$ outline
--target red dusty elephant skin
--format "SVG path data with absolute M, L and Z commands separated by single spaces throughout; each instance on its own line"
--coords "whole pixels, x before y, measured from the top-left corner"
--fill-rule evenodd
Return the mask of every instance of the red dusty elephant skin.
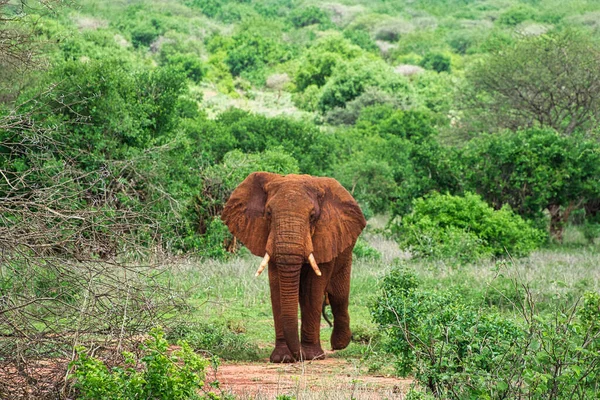
M 349 323 L 348 305 L 353 247 L 366 222 L 361 210 L 355 200 L 335 179 L 292 174 L 285 176 L 263 172 L 257 172 L 249 175 L 234 191 L 225 206 L 222 217 L 232 233 L 255 255 L 264 257 L 257 275 L 268 265 L 271 298 L 277 342 L 269 360 L 274 363 L 316 359 L 323 359 L 325 355 L 320 344 L 320 322 L 324 292 L 328 295 L 334 318 L 334 325 L 331 340 L 332 349 L 344 349 L 352 338 Z M 298 302 L 301 310 L 301 335 L 298 334 Z

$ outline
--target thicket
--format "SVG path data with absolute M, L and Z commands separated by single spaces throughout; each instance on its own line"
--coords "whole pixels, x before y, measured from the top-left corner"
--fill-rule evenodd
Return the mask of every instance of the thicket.
M 517 257 L 527 255 L 533 250 L 540 246 L 544 238 L 544 232 L 537 229 L 512 212 L 508 205 L 498 210 L 494 210 L 477 195 L 467 192 L 462 196 L 456 196 L 434 193 L 424 198 L 414 199 L 411 213 L 404 216 L 401 220 L 390 223 L 390 229 L 399 239 L 400 244 L 410 250 L 415 257 L 459 262 L 473 262 L 486 257 Z
M 71 363 L 71 379 L 78 399 L 89 400 L 104 399 L 108 400 L 135 399 L 142 398 L 151 399 L 196 400 L 207 399 L 216 400 L 230 397 L 210 393 L 211 385 L 218 389 L 218 381 L 210 384 L 206 383 L 206 370 L 210 361 L 194 352 L 186 341 L 177 341 L 178 349 L 171 349 L 169 343 L 165 338 L 162 329 L 154 328 L 149 333 L 150 337 L 135 354 L 131 352 L 122 352 L 123 366 L 115 366 L 109 369 L 102 360 L 89 354 L 88 350 L 81 346 L 77 348 L 77 359 Z
M 558 302 L 549 313 L 540 312 L 536 299 L 526 286 L 517 281 L 511 283 L 516 290 L 511 311 L 507 313 L 476 303 L 451 289 L 427 289 L 408 268 L 396 267 L 384 279 L 379 296 L 372 307 L 373 317 L 387 335 L 386 349 L 396 360 L 396 370 L 402 376 L 414 376 L 418 383 L 432 398 L 449 399 L 480 398 L 494 399 L 517 398 L 540 399 L 592 399 L 598 391 L 600 367 L 596 354 L 600 345 L 600 332 L 598 324 L 600 297 L 597 293 L 589 293 L 574 304 Z

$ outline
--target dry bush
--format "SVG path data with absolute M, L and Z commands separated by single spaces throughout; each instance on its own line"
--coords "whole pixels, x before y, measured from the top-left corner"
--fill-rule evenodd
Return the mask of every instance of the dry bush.
M 36 108 L 40 98 L 22 104 L 0 118 L 0 398 L 61 398 L 68 395 L 68 363 L 75 357 L 74 346 L 83 345 L 110 358 L 118 357 L 121 350 L 128 348 L 153 326 L 164 323 L 167 315 L 174 315 L 185 306 L 184 295 L 171 286 L 168 263 L 150 251 L 158 246 L 157 223 L 151 211 L 138 203 L 133 208 L 122 201 L 123 197 L 136 194 L 123 177 L 128 163 L 106 163 L 102 171 L 81 171 L 57 138 L 61 128 Z M 69 107 L 69 103 L 56 106 Z

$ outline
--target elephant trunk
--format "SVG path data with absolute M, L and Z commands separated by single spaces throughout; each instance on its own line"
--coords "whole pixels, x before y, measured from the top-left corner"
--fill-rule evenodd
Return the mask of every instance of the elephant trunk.
M 300 345 L 298 331 L 298 314 L 299 292 L 301 264 L 296 268 L 279 268 L 281 315 L 284 337 L 288 348 L 296 360 L 300 360 Z
M 300 277 L 302 266 L 306 261 L 307 253 L 306 237 L 308 228 L 307 221 L 300 215 L 286 214 L 280 216 L 274 222 L 274 233 L 273 260 L 277 266 L 279 278 L 281 318 L 283 333 L 288 348 L 296 360 L 300 360 L 301 350 L 298 329 L 298 312 L 300 281 Z

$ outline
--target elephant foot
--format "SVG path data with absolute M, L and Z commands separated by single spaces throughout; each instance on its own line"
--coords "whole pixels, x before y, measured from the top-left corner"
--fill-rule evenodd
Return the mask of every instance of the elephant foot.
M 270 362 L 275 363 L 292 363 L 296 361 L 285 343 L 277 343 L 275 348 L 270 356 Z
M 325 359 L 325 353 L 320 345 L 321 344 L 312 344 L 302 343 L 302 352 L 303 360 L 308 361 Z
M 352 334 L 349 329 L 336 329 L 334 324 L 334 329 L 332 334 L 331 339 L 332 350 L 340 350 L 346 348 L 350 342 Z

